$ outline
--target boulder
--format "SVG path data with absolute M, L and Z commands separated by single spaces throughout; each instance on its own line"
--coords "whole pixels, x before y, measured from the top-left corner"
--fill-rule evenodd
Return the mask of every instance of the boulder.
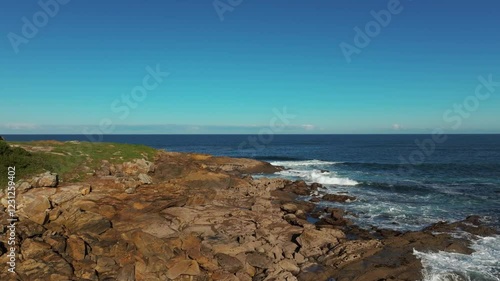
M 281 206 L 281 210 L 282 210 L 287 213 L 296 213 L 298 209 L 297 205 L 296 205 L 292 203 L 286 203 Z
M 288 192 L 294 193 L 294 194 L 302 196 L 306 196 L 310 194 L 313 189 L 309 186 L 308 186 L 306 182 L 305 182 L 301 180 L 300 181 L 290 182 L 283 187 L 282 190 Z
M 24 205 L 22 209 L 19 212 L 19 214 L 40 225 L 42 225 L 46 223 L 48 219 L 48 212 L 51 207 L 51 203 L 47 197 L 42 195 L 34 196 L 33 201 L 32 201 Z
M 127 175 L 134 176 L 141 174 L 141 173 L 146 174 L 152 172 L 154 172 L 155 168 L 153 163 L 148 161 L 144 159 L 137 159 L 135 160 L 130 162 L 126 162 L 122 164 L 121 169 L 123 173 Z
M 40 175 L 34 178 L 34 180 L 32 184 L 35 187 L 56 187 L 58 184 L 58 175 L 54 173 L 48 172 L 45 173 Z
M 323 229 L 319 230 L 308 228 L 307 227 L 297 239 L 297 241 L 301 247 L 299 252 L 306 257 L 316 256 L 323 254 L 323 247 L 333 246 L 338 244 L 340 239 L 344 239 L 346 237 L 342 231 L 334 229 Z

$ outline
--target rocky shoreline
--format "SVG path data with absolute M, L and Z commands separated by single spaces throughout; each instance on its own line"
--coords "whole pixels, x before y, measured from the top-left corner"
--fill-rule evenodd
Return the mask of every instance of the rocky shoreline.
M 412 251 L 445 251 L 470 254 L 469 240 L 451 235 L 454 231 L 464 231 L 474 235 L 497 235 L 496 230 L 484 226 L 478 217 L 469 217 L 464 222 L 435 224 L 421 231 L 403 233 L 379 229 L 363 230 L 345 218 L 343 209 L 319 208 L 316 203 L 320 200 L 343 202 L 356 199 L 344 194 L 328 195 L 323 198 L 316 197 L 309 201 L 298 200 L 299 196 L 309 195 L 319 189 L 320 185 L 274 178 L 253 178 L 251 174 L 272 173 L 281 169 L 260 161 L 158 151 L 154 159 L 139 159 L 118 164 L 103 160 L 100 168 L 92 172 L 92 176 L 79 182 L 68 183 L 49 172 L 17 183 L 17 210 L 19 221 L 16 226 L 18 253 L 15 275 L 2 269 L 0 280 L 249 280 L 334 280 L 338 281 L 405 280 L 422 280 L 422 266 Z M 1 227 L 0 261 L 3 269 L 8 261 L 7 252 L 6 227 Z M 1 210 L 1 221 L 7 221 L 5 210 Z M 3 194 L 2 209 L 7 207 Z

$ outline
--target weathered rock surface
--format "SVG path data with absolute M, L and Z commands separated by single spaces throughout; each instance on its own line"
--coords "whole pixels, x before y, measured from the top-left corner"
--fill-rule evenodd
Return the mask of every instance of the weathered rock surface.
M 437 224 L 423 231 L 403 233 L 381 230 L 369 232 L 355 227 L 346 219 L 341 209 L 321 209 L 311 202 L 296 201 L 298 196 L 309 195 L 322 186 L 317 184 L 309 185 L 304 182 L 262 178 L 254 179 L 246 174 L 273 172 L 280 169 L 255 160 L 222 158 L 206 155 L 159 152 L 154 163 L 141 159 L 117 165 L 104 161 L 100 171 L 89 181 L 71 184 L 59 184 L 54 174 L 48 173 L 21 182 L 23 195 L 18 198 L 19 221 L 17 227 L 20 252 L 15 275 L 0 271 L 0 280 L 227 280 L 343 280 L 417 280 L 421 278 L 421 264 L 413 255 L 413 250 L 445 250 L 466 253 L 471 252 L 466 241 L 443 234 L 458 228 L 477 235 L 491 234 L 495 231 L 482 225 L 476 217 L 469 217 L 465 223 Z M 3 245 L 7 245 L 4 234 L 0 240 L 0 263 L 5 264 L 8 259 Z M 346 195 L 324 195 L 339 203 L 354 199 Z M 307 218 L 315 213 L 319 219 L 315 224 L 309 223 Z M 4 212 L 0 218 L 6 220 Z
M 48 172 L 44 173 L 39 176 L 34 178 L 31 184 L 32 186 L 37 187 L 56 187 L 58 183 L 58 176 L 59 175 Z

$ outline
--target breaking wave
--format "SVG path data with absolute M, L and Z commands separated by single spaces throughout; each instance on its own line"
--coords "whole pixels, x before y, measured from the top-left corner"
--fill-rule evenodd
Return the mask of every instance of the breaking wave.
M 424 281 L 500 281 L 500 236 L 494 236 L 492 237 L 482 237 L 474 241 L 471 247 L 475 252 L 470 255 L 440 251 L 433 253 L 425 253 L 414 250 L 414 255 L 420 259 L 424 268 L 423 271 Z
M 307 182 L 312 183 L 314 182 L 327 185 L 336 185 L 349 186 L 353 186 L 358 184 L 358 182 L 347 178 L 337 177 L 334 172 L 317 170 L 318 169 L 310 170 L 300 170 L 293 169 L 289 170 L 279 171 L 277 174 L 287 177 L 300 178 Z

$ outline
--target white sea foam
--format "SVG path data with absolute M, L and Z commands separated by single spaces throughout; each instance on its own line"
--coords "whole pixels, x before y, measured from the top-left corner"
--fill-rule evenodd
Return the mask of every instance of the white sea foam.
M 471 247 L 475 252 L 469 255 L 445 252 L 441 251 L 436 253 L 425 253 L 414 250 L 414 254 L 422 261 L 423 268 L 424 281 L 500 281 L 500 236 L 484 237 L 475 240 Z
M 304 160 L 302 161 L 278 161 L 270 162 L 272 165 L 277 166 L 290 167 L 288 168 L 297 167 L 320 166 L 332 165 L 337 164 L 342 162 L 335 162 L 316 160 Z
M 348 178 L 344 178 L 338 177 L 332 172 L 322 171 L 314 169 L 315 170 L 302 170 L 292 169 L 290 170 L 286 170 L 278 172 L 277 174 L 287 177 L 297 177 L 311 183 L 314 182 L 322 184 L 326 184 L 348 186 L 353 186 L 359 183 Z

